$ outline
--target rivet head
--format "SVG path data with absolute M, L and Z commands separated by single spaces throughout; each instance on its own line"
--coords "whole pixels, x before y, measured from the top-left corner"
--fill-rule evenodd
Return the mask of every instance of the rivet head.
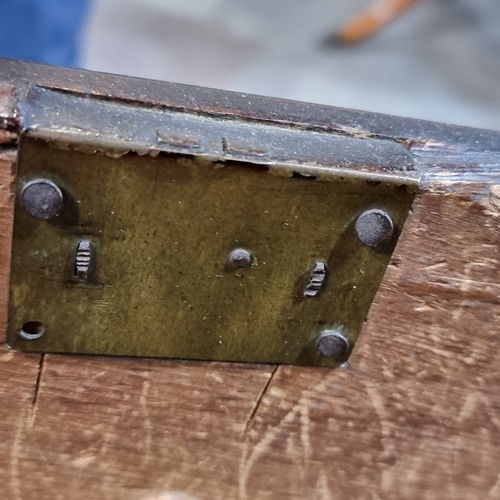
M 49 180 L 45 179 L 36 179 L 27 183 L 23 188 L 21 194 L 21 198 L 22 204 L 27 213 L 38 219 L 50 219 L 57 215 L 63 205 L 64 200 L 62 192 L 56 184 Z
M 231 269 L 244 268 L 249 267 L 252 263 L 252 255 L 247 249 L 241 248 L 237 248 L 232 250 L 229 255 L 227 261 L 227 268 L 231 270 Z
M 336 330 L 325 330 L 318 336 L 317 345 L 318 349 L 322 355 L 334 358 L 343 358 L 348 351 L 349 347 L 348 339 L 342 334 Z
M 387 213 L 382 210 L 377 209 L 373 209 L 363 212 L 358 218 L 355 224 L 355 228 L 358 239 L 365 245 L 374 248 L 389 240 L 392 236 L 394 231 L 394 227 L 392 219 Z

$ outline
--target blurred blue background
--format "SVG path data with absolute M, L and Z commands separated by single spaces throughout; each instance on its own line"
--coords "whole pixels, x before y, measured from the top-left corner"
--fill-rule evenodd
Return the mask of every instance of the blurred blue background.
M 81 32 L 86 23 L 89 9 L 89 0 L 0 0 L 0 56 L 66 66 L 74 66 L 80 62 Z

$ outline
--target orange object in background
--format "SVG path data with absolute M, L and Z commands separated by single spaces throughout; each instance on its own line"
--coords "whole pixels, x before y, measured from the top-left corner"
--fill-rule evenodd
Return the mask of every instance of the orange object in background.
M 334 35 L 337 41 L 343 44 L 350 44 L 360 42 L 373 35 L 400 15 L 413 5 L 421 1 L 419 0 L 378 0 L 361 12 L 349 21 Z

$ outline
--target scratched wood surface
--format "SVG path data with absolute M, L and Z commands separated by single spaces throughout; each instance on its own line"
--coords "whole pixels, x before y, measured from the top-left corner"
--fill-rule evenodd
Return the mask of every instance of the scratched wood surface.
M 0 348 L 0 494 L 7 499 L 310 499 L 500 499 L 500 257 L 500 188 L 483 180 L 452 190 L 443 185 L 428 188 L 418 196 L 365 327 L 346 368 L 332 371 L 327 369 L 48 355 L 27 355 Z M 0 318 L 4 326 L 12 212 L 13 152 L 6 137 L 0 155 Z

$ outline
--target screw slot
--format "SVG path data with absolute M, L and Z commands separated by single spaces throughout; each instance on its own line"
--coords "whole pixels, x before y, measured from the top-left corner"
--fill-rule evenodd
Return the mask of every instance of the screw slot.
M 28 321 L 23 324 L 21 329 L 18 334 L 22 339 L 27 340 L 35 340 L 40 338 L 46 333 L 46 329 L 43 323 L 36 321 Z

